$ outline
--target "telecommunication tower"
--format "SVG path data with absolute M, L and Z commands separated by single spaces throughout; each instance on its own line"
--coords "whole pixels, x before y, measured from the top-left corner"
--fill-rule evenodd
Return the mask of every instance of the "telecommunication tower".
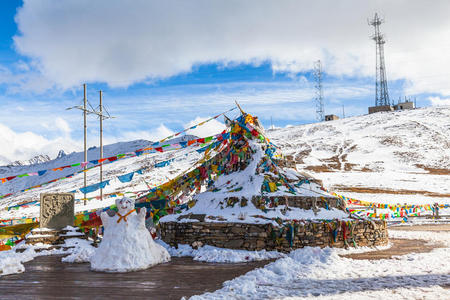
M 322 79 L 322 70 L 321 61 L 319 60 L 314 63 L 315 92 L 316 94 L 315 98 L 316 112 L 316 118 L 319 122 L 324 121 L 324 105 L 323 100 Z
M 375 33 L 371 38 L 375 41 L 376 45 L 376 78 L 375 89 L 376 87 L 375 96 L 375 106 L 381 106 L 390 105 L 390 101 L 388 92 L 386 71 L 385 67 L 384 52 L 384 46 L 385 42 L 384 35 L 380 31 L 380 26 L 385 20 L 380 18 L 376 12 L 374 18 L 367 23 L 375 28 L 374 29 Z

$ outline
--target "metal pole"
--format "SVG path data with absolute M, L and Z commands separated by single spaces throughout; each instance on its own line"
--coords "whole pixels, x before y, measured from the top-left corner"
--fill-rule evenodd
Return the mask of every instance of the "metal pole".
M 103 147 L 102 138 L 103 130 L 102 123 L 103 119 L 102 110 L 102 92 L 100 89 L 99 93 L 100 99 L 99 109 L 100 119 L 100 160 L 103 159 Z M 102 182 L 102 166 L 103 162 L 100 162 L 100 182 Z M 103 190 L 104 189 L 100 188 L 100 199 L 102 202 L 103 198 Z
M 83 112 L 84 116 L 84 162 L 86 163 L 87 161 L 87 86 L 88 85 L 84 84 L 84 108 Z M 84 166 L 84 188 L 86 188 L 87 182 L 86 169 L 86 165 L 85 163 Z M 84 205 L 86 205 L 86 193 L 84 193 Z

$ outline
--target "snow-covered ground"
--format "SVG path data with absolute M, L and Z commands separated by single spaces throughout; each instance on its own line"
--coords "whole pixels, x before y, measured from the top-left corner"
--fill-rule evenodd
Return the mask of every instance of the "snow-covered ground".
M 356 199 L 388 203 L 424 204 L 429 203 L 450 203 L 450 131 L 450 107 L 430 107 L 407 111 L 377 113 L 333 121 L 290 127 L 267 131 L 268 135 L 275 144 L 281 147 L 285 155 L 293 155 L 298 171 L 304 171 L 321 180 L 328 189 Z
M 450 232 L 442 232 L 398 231 L 389 231 L 390 236 L 395 238 L 418 239 L 441 244 L 443 248 L 436 248 L 428 253 L 412 253 L 387 259 L 375 260 L 357 260 L 338 256 L 342 254 L 370 251 L 377 249 L 360 248 L 347 250 L 343 249 L 307 247 L 284 254 L 273 251 L 251 251 L 224 249 L 208 246 L 193 249 L 185 244 L 176 249 L 170 247 L 162 241 L 157 241 L 169 250 L 172 256 L 189 256 L 198 261 L 225 263 L 238 263 L 258 260 L 277 259 L 264 267 L 256 269 L 223 284 L 223 288 L 211 293 L 195 296 L 190 299 L 450 299 L 450 290 L 444 287 L 450 285 Z M 23 253 L 8 251 L 0 252 L 0 267 L 1 275 L 24 272 L 23 263 L 39 255 L 64 254 L 72 253 L 61 261 L 71 263 L 88 262 L 95 251 L 86 241 L 74 238 L 67 241 L 67 245 L 76 247 L 67 251 L 55 250 L 36 253 L 32 245 Z
M 450 290 L 442 287 L 450 285 L 450 232 L 415 232 L 389 231 L 390 236 L 398 238 L 421 239 L 445 244 L 443 248 L 437 248 L 428 253 L 413 253 L 388 259 L 374 260 L 356 260 L 339 256 L 347 250 L 326 248 L 322 249 L 309 247 L 296 250 L 285 256 L 261 268 L 256 269 L 223 284 L 223 288 L 214 292 L 192 297 L 191 299 L 450 299 Z
M 38 244 L 36 245 L 26 245 L 24 241 L 23 241 L 15 247 L 20 248 L 25 248 L 25 251 L 21 253 L 16 252 L 15 249 L 6 251 L 0 251 L 0 277 L 5 275 L 26 272 L 23 263 L 33 260 L 35 257 L 49 255 L 58 255 L 70 254 L 62 258 L 62 262 L 75 263 L 88 262 L 90 258 L 93 254 L 95 249 L 87 240 L 76 238 L 66 239 L 65 244 L 61 244 L 62 248 L 60 249 L 52 249 L 40 251 L 41 252 L 35 250 L 40 249 L 51 246 L 49 245 Z M 63 247 L 73 247 L 64 251 Z
M 176 257 L 183 257 L 187 256 L 192 257 L 196 261 L 223 263 L 240 263 L 245 262 L 265 260 L 278 258 L 287 256 L 285 254 L 275 251 L 269 251 L 263 250 L 257 251 L 237 250 L 220 248 L 207 245 L 194 249 L 191 246 L 180 244 L 177 249 L 168 245 L 161 240 L 157 240 L 157 242 L 166 248 L 171 256 Z

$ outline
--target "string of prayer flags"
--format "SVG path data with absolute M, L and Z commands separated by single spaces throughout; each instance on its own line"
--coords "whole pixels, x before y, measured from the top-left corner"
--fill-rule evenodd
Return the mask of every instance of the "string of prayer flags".
M 113 155 L 113 156 L 105 158 L 98 160 L 92 160 L 85 162 L 81 162 L 49 169 L 45 170 L 40 170 L 36 172 L 30 172 L 22 174 L 0 178 L 1 183 L 5 183 L 14 179 L 19 178 L 31 176 L 42 176 L 49 171 L 62 171 L 65 169 L 75 167 L 79 167 L 83 168 L 90 164 L 98 166 L 103 163 L 107 161 L 110 163 L 126 157 L 133 157 L 142 155 L 146 151 L 150 151 L 150 153 L 161 152 L 159 153 L 175 150 L 179 150 L 179 148 L 174 148 L 172 147 L 181 146 L 181 149 L 194 144 L 201 144 L 210 142 L 214 139 L 224 139 L 221 134 L 204 138 L 199 138 L 187 141 L 161 145 L 159 144 L 182 133 L 188 130 L 192 129 L 192 126 L 174 135 L 168 137 L 156 143 L 152 144 L 152 146 L 159 146 L 157 147 L 150 147 L 136 150 L 131 152 Z M 227 111 L 197 125 L 203 124 L 222 115 L 235 109 L 234 108 Z
M 120 182 L 124 183 L 129 182 L 132 180 L 135 173 L 140 174 L 144 173 L 143 172 L 143 169 L 139 169 L 141 170 L 134 171 L 117 177 L 118 178 Z
M 108 185 L 109 185 L 110 180 L 108 180 L 88 186 L 84 187 L 79 189 L 81 192 L 85 194 L 93 192 L 101 188 L 102 189 L 103 189 Z
M 66 176 L 62 177 L 37 185 L 21 190 L 15 193 L 23 192 L 37 188 L 39 188 L 45 185 L 61 180 L 73 177 L 75 175 L 79 174 L 79 173 L 88 171 L 94 168 L 98 167 L 103 164 L 97 164 L 97 165 L 90 167 L 85 170 L 81 170 Z M 145 149 L 133 153 L 120 154 L 113 158 L 105 158 L 101 160 L 95 161 L 100 163 L 107 160 L 111 163 L 112 162 L 116 161 L 121 158 L 129 158 L 137 156 L 144 154 L 148 154 L 153 152 L 144 153 Z M 211 141 L 215 139 L 219 140 L 223 140 L 227 137 L 227 133 L 224 133 L 213 136 L 210 140 L 209 138 L 203 138 L 206 140 Z M 198 145 L 198 139 L 194 139 L 187 142 L 188 146 L 194 145 Z M 0 195 L 0 199 L 12 196 L 14 193 L 9 193 L 4 195 Z M 158 166 L 159 168 L 161 164 L 165 166 L 169 164 L 163 162 Z M 176 149 L 171 149 L 169 151 L 182 149 L 181 147 Z M 168 144 L 171 145 L 178 145 L 178 143 Z M 47 171 L 43 170 L 42 175 Z M 141 153 L 138 155 L 135 153 Z
M 163 161 L 155 164 L 154 167 L 156 168 L 160 168 L 168 166 L 170 163 L 174 161 L 174 159 L 170 159 L 170 160 Z
M 156 144 L 161 143 L 167 140 L 175 137 L 189 130 L 191 130 L 196 128 L 199 126 L 201 126 L 214 119 L 216 119 L 222 115 L 223 115 L 236 109 L 238 108 L 236 107 L 234 107 L 230 109 L 217 115 L 199 123 L 195 125 L 188 128 L 184 129 L 183 130 L 165 138 L 156 143 Z
M 56 181 L 64 179 L 73 177 L 73 176 L 82 172 L 84 172 L 84 170 L 82 170 L 77 172 L 61 178 L 55 179 L 45 183 L 22 190 L 19 192 L 22 192 L 36 188 L 38 188 Z M 168 160 L 156 163 L 154 166 L 158 168 L 164 167 L 169 165 L 169 164 L 175 160 L 175 158 L 173 158 Z M 8 193 L 10 194 L 0 195 L 0 199 L 8 197 L 13 195 L 13 193 Z M 142 174 L 142 172 L 147 168 L 142 168 L 142 169 L 132 172 L 135 173 Z M 219 134 L 215 136 L 223 138 L 223 136 L 227 136 L 224 130 L 223 134 Z M 96 198 L 97 197 L 92 197 L 91 198 L 87 198 L 84 200 L 88 200 Z M 68 192 L 71 193 L 76 193 L 76 190 L 75 190 Z M 7 208 L 5 209 L 14 209 L 14 206 Z M 98 166 L 94 166 L 87 169 L 89 170 Z M 20 204 L 23 205 L 29 204 L 32 202 L 27 202 L 29 203 Z M 189 153 L 184 154 L 188 156 Z M 98 161 L 102 162 L 102 159 Z M 128 175 L 130 174 L 126 174 L 124 175 Z M 125 177 L 122 179 L 126 179 Z
M 338 194 L 330 191 L 322 187 L 323 190 L 329 193 L 334 196 L 346 201 L 348 205 L 352 205 L 363 206 L 368 207 L 368 209 L 360 210 L 355 213 L 362 214 L 372 218 L 376 218 L 385 219 L 389 217 L 394 218 L 402 217 L 409 215 L 420 215 L 420 212 L 427 211 L 432 211 L 436 208 L 433 207 L 444 208 L 450 208 L 450 204 L 438 204 L 440 203 L 432 204 L 399 204 L 383 203 L 366 201 L 355 199 Z M 368 212 L 368 210 L 372 210 L 374 209 L 387 209 L 392 211 L 392 214 L 379 214 Z
M 21 224 L 26 224 L 38 222 L 38 218 L 27 218 L 23 217 L 25 218 L 0 220 L 0 227 L 9 226 L 13 226 Z

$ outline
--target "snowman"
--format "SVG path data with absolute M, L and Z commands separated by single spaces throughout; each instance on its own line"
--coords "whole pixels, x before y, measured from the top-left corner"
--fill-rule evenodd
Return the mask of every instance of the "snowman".
M 96 271 L 111 272 L 128 272 L 146 269 L 154 265 L 170 261 L 170 256 L 166 249 L 159 244 L 155 243 L 145 225 L 146 208 L 141 208 L 140 213 L 136 213 L 134 200 L 128 198 L 116 199 L 116 205 L 118 209 L 118 213 L 111 217 L 105 212 L 100 215 L 104 228 L 104 233 L 103 238 L 98 248 L 90 260 L 92 270 Z

